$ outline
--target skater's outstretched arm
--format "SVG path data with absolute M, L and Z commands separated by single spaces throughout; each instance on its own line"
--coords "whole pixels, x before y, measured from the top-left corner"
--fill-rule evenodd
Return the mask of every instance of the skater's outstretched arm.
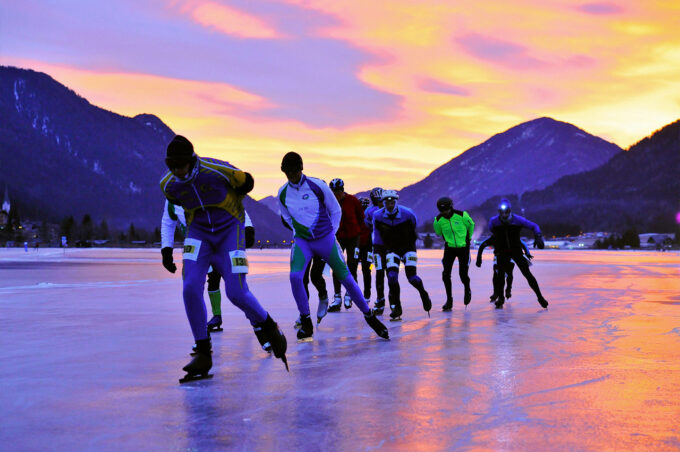
M 476 265 L 477 267 L 481 267 L 482 261 L 482 257 L 483 251 L 488 245 L 493 244 L 493 235 L 486 240 L 480 244 L 476 260 Z

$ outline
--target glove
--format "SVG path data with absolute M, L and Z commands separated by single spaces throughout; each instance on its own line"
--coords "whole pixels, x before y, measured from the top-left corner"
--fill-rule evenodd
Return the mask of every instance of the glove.
M 526 256 L 529 260 L 533 259 L 535 257 L 529 253 L 527 253 Z
M 165 247 L 161 249 L 162 259 L 162 264 L 169 272 L 174 273 L 176 272 L 177 268 L 173 261 L 173 251 L 172 247 Z
M 245 244 L 246 248 L 251 248 L 254 244 L 255 236 L 255 232 L 254 227 L 250 226 L 246 226 L 248 227 L 245 227 Z
M 481 267 L 482 263 L 482 261 L 481 257 L 478 257 L 476 260 L 476 265 L 477 267 Z
M 535 237 L 534 241 L 536 245 L 539 249 L 544 249 L 545 246 L 544 241 L 541 234 L 537 234 Z

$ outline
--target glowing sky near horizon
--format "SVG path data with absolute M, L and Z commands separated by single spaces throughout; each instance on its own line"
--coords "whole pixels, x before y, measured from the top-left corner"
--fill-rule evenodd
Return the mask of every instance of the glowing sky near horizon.
M 284 153 L 294 149 L 304 156 L 306 173 L 329 180 L 338 176 L 345 179 L 347 190 L 354 193 L 377 185 L 398 189 L 420 180 L 440 165 L 493 135 L 523 122 L 543 116 L 565 121 L 626 148 L 680 116 L 680 1 L 584 1 L 506 0 L 473 1 L 243 0 L 126 0 L 95 2 L 83 0 L 11 0 L 0 3 L 0 63 L 45 72 L 99 106 L 130 117 L 143 112 L 157 115 L 176 132 L 191 138 L 199 155 L 223 158 L 255 175 L 255 199 L 274 194 L 284 180 L 278 166 Z

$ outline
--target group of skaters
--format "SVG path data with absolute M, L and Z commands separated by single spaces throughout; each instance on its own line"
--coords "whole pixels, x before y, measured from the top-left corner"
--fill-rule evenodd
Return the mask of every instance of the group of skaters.
M 395 190 L 372 189 L 368 198 L 358 199 L 344 190 L 344 181 L 335 178 L 329 184 L 303 173 L 303 160 L 299 154 L 290 151 L 282 158 L 281 169 L 288 181 L 278 191 L 278 201 L 283 222 L 293 233 L 290 262 L 290 285 L 300 315 L 296 325 L 298 342 L 311 341 L 314 329 L 310 311 L 308 287 L 310 280 L 318 292 L 317 325 L 329 313 L 356 306 L 361 311 L 368 326 L 381 338 L 389 340 L 389 331 L 379 319 L 385 308 L 385 276 L 387 276 L 390 320 L 399 321 L 402 315 L 401 293 L 398 276 L 401 263 L 408 281 L 418 292 L 424 309 L 429 315 L 433 303 L 417 272 L 416 233 L 416 216 L 412 210 L 398 203 L 399 196 Z M 279 326 L 250 291 L 246 281 L 248 266 L 245 249 L 254 243 L 254 230 L 241 201 L 253 189 L 254 180 L 251 174 L 238 169 L 227 162 L 197 156 L 190 141 L 178 134 L 168 145 L 165 161 L 169 170 L 160 182 L 166 201 L 162 221 L 162 264 L 169 272 L 176 272 L 172 248 L 176 225 L 180 226 L 184 239 L 182 276 L 184 306 L 195 342 L 191 361 L 182 369 L 187 373 L 180 383 L 211 377 L 212 355 L 210 333 L 222 330 L 220 282 L 223 278 L 227 298 L 246 315 L 262 348 L 282 360 L 288 370 L 286 357 L 287 341 Z M 536 246 L 543 247 L 540 228 L 535 224 L 512 213 L 509 201 L 504 199 L 499 207 L 499 214 L 490 220 L 489 226 L 492 236 L 480 246 L 476 264 L 480 266 L 483 247 L 493 245 L 495 257 L 492 300 L 497 308 L 502 308 L 511 291 L 503 286 L 510 281 L 515 261 L 544 308 L 548 305 L 529 269 L 531 255 L 520 238 L 520 229 L 533 229 Z M 475 224 L 467 212 L 454 209 L 450 197 L 437 200 L 438 214 L 434 221 L 434 232 L 445 239 L 442 276 L 447 298 L 442 310 L 449 311 L 453 305 L 451 273 L 455 258 L 459 259 L 459 274 L 464 287 L 464 305 L 469 305 L 471 298 L 469 275 L 470 244 Z M 332 269 L 334 294 L 330 303 L 323 272 L 327 264 Z M 373 310 L 369 306 L 371 295 L 371 267 L 375 267 L 376 301 Z M 208 321 L 203 295 L 206 279 L 213 317 Z M 363 293 L 357 283 L 357 271 L 361 263 L 363 277 Z

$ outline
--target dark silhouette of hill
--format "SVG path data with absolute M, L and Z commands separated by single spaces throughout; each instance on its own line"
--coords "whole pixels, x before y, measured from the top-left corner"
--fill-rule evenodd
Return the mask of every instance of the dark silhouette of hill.
M 30 70 L 0 66 L 0 187 L 9 186 L 13 202 L 20 205 L 20 214 L 30 218 L 58 222 L 64 217 L 72 215 L 78 220 L 88 213 L 96 222 L 104 220 L 113 228 L 125 229 L 132 223 L 138 228 L 152 230 L 159 226 L 164 200 L 158 184 L 166 170 L 163 158 L 167 144 L 175 133 L 156 116 L 149 114 L 126 117 L 95 106 L 46 74 Z M 245 204 L 256 228 L 257 237 L 277 241 L 290 238 L 290 234 L 281 225 L 277 215 L 247 197 Z
M 520 124 L 494 136 L 483 143 L 473 147 L 436 169 L 424 179 L 399 191 L 400 202 L 414 210 L 421 224 L 430 222 L 437 213 L 435 203 L 440 196 L 448 196 L 453 199 L 455 208 L 466 210 L 478 205 L 490 197 L 499 194 L 518 194 L 546 187 L 565 175 L 574 174 L 600 166 L 613 156 L 623 151 L 618 146 L 586 132 L 571 124 L 544 117 Z
M 527 216 L 531 219 L 548 226 L 556 225 L 582 231 L 606 231 L 621 232 L 634 227 L 640 232 L 646 231 L 669 232 L 677 229 L 676 216 L 680 209 L 680 119 L 664 127 L 630 147 L 628 151 L 616 155 L 609 161 L 595 169 L 578 174 L 563 177 L 545 189 L 525 192 L 520 200 L 517 196 L 510 198 L 516 203 L 518 209 L 524 208 Z M 498 197 L 486 201 L 479 209 L 486 217 L 495 214 Z

